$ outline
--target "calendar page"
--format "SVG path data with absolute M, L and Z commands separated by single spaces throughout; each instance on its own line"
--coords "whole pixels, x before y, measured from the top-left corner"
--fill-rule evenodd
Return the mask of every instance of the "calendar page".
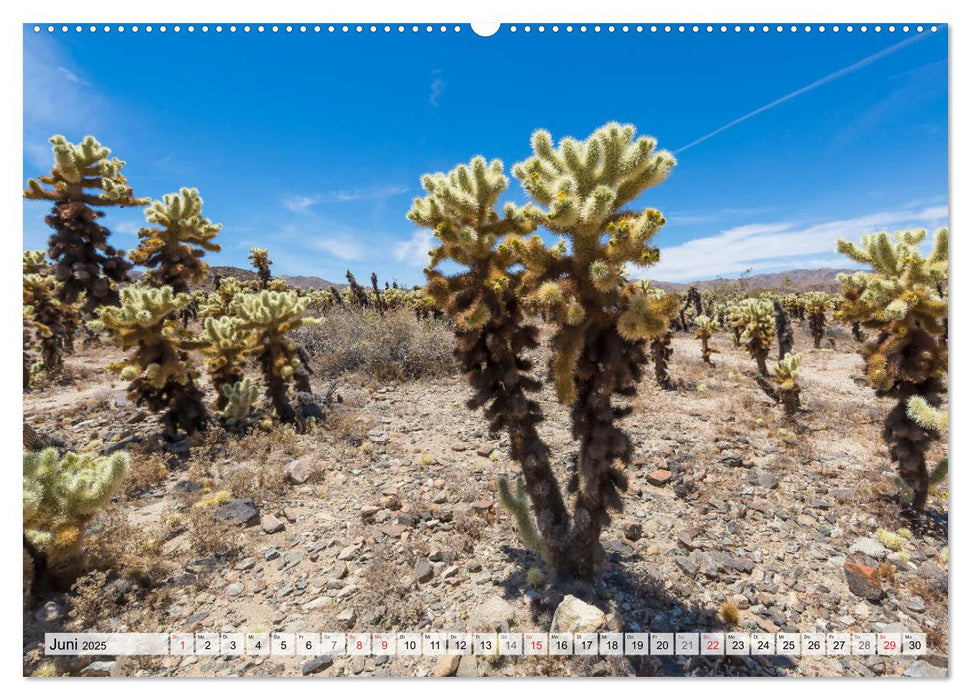
M 946 21 L 758 22 L 723 5 L 716 22 L 651 20 L 646 6 L 626 21 L 555 21 L 538 14 L 527 22 L 327 20 L 325 9 L 277 22 L 269 5 L 261 21 L 129 21 L 74 10 L 59 21 L 24 18 L 22 39 L 23 675 L 30 677 L 399 677 L 946 677 L 949 672 L 949 204 L 949 26 Z

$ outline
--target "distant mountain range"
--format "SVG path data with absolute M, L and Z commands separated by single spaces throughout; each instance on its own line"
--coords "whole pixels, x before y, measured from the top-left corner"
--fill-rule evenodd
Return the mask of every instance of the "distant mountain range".
M 778 290 L 784 288 L 788 290 L 801 292 L 818 291 L 837 292 L 841 288 L 836 278 L 838 274 L 855 271 L 850 269 L 819 268 L 815 269 L 798 269 L 779 272 L 751 275 L 743 278 L 747 290 Z M 739 284 L 739 277 L 699 281 L 688 283 L 671 283 L 659 281 L 654 282 L 655 286 L 670 292 L 682 292 L 692 285 L 701 290 Z
M 754 291 L 786 289 L 799 292 L 814 291 L 822 291 L 835 292 L 839 291 L 839 284 L 836 278 L 837 274 L 854 271 L 849 269 L 820 268 L 816 269 L 799 269 L 773 273 L 751 275 L 743 278 L 746 289 Z M 653 281 L 654 285 L 668 292 L 680 293 L 686 291 L 692 285 L 701 290 L 726 286 L 735 286 L 740 282 L 738 277 L 680 283 Z M 333 282 L 313 275 L 279 275 L 289 286 L 305 289 L 325 289 L 332 286 L 338 289 L 346 288 L 348 284 Z M 258 275 L 252 270 L 229 266 L 214 266 L 209 268 L 209 276 L 201 286 L 212 287 L 211 277 L 217 274 L 223 277 L 234 277 L 241 280 L 256 280 Z M 359 277 L 359 283 L 369 287 L 369 274 Z M 381 280 L 382 289 L 385 281 Z

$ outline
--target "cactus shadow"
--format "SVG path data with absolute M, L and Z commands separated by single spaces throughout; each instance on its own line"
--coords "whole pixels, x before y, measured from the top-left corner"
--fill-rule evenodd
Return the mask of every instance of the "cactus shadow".
M 543 565 L 541 559 L 529 550 L 506 545 L 500 548 L 507 560 L 515 565 L 509 575 L 493 583 L 503 590 L 503 597 L 512 601 L 525 598 L 529 605 L 531 624 L 538 630 L 549 630 L 556 608 L 566 595 L 573 595 L 599 608 L 609 615 L 614 607 L 619 618 L 612 626 L 624 632 L 727 632 L 739 629 L 726 625 L 720 620 L 716 609 L 703 606 L 666 590 L 662 576 L 634 555 L 609 551 L 602 579 L 594 585 L 583 585 L 572 582 L 551 581 L 541 588 L 531 588 L 527 582 L 527 570 Z M 770 677 L 786 675 L 787 670 L 795 668 L 793 659 L 782 656 L 646 656 L 627 656 L 627 675 L 658 677 Z M 609 600 L 623 601 L 618 606 L 609 606 Z

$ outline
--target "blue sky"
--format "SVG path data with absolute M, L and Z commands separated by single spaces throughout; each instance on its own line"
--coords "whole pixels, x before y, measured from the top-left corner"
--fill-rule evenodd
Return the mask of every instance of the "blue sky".
M 267 247 L 277 273 L 316 275 L 340 282 L 347 268 L 364 280 L 373 271 L 406 284 L 420 283 L 430 238 L 404 218 L 424 172 L 446 170 L 479 154 L 513 164 L 529 155 L 529 135 L 540 126 L 560 136 L 582 137 L 609 120 L 629 122 L 676 154 L 679 164 L 666 182 L 644 194 L 636 204 L 660 208 L 669 222 L 655 240 L 662 250 L 661 264 L 640 276 L 673 282 L 804 267 L 846 266 L 833 251 L 833 239 L 879 230 L 947 225 L 947 32 L 789 33 L 522 33 L 477 37 L 466 26 L 461 33 L 264 33 L 36 33 L 24 28 L 24 180 L 50 169 L 49 136 L 58 132 L 75 141 L 92 133 L 128 164 L 126 174 L 137 195 L 158 198 L 185 185 L 200 189 L 206 215 L 223 225 L 220 254 L 206 256 L 211 263 L 245 266 L 248 247 Z M 134 248 L 143 219 L 140 209 L 109 210 L 104 220 L 118 247 Z M 24 246 L 46 247 L 45 203 L 24 202 Z M 513 177 L 506 199 L 524 203 L 526 197 Z

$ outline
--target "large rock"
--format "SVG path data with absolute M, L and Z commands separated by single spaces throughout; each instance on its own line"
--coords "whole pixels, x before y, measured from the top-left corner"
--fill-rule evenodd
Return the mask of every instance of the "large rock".
M 603 611 L 571 595 L 567 595 L 558 606 L 554 614 L 550 632 L 597 632 L 606 629 L 606 617 Z
M 272 534 L 281 531 L 285 529 L 285 524 L 273 515 L 271 514 L 264 514 L 261 519 L 261 526 L 264 532 L 268 534 Z
M 944 678 L 948 676 L 948 669 L 934 666 L 924 660 L 917 660 L 908 667 L 904 674 L 905 677 L 926 678 Z
M 472 632 L 506 632 L 515 618 L 515 609 L 509 602 L 498 596 L 492 596 L 477 608 L 470 618 L 469 624 Z
M 871 601 L 879 601 L 884 595 L 880 581 L 878 572 L 875 568 L 848 562 L 844 566 L 844 572 L 850 591 L 856 595 Z
M 247 498 L 232 501 L 215 509 L 214 514 L 219 518 L 241 526 L 247 526 L 256 524 L 259 520 L 259 511 L 252 499 Z

